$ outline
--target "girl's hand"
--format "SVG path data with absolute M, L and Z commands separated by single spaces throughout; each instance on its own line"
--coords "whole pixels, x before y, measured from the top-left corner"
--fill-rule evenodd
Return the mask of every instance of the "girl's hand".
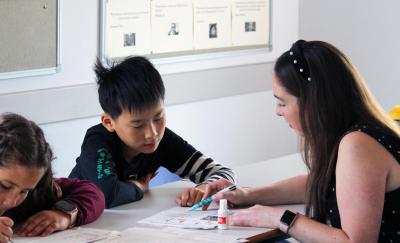
M 10 240 L 13 234 L 12 227 L 14 223 L 10 218 L 6 217 L 0 217 L 0 243 L 8 243 Z
M 280 219 L 283 214 L 285 210 L 281 208 L 270 207 L 266 206 L 256 205 L 247 209 L 245 209 L 236 211 L 233 215 L 230 216 L 230 225 L 242 226 L 259 227 L 275 228 L 279 228 L 280 224 Z
M 56 210 L 45 210 L 39 212 L 35 214 L 29 218 L 27 220 L 22 226 L 18 233 L 19 236 L 30 236 L 28 237 L 37 236 L 46 236 L 56 231 L 64 230 L 68 228 L 71 224 L 71 219 L 70 215 L 60 211 Z

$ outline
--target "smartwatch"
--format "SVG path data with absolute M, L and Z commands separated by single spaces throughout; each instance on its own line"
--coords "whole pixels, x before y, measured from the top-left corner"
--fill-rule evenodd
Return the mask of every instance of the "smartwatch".
M 78 212 L 78 208 L 73 204 L 67 201 L 63 200 L 60 200 L 56 202 L 54 206 L 54 209 L 62 212 L 70 216 L 71 223 L 70 227 L 73 227 L 76 221 L 77 216 Z
M 294 223 L 296 218 L 298 214 L 293 212 L 289 210 L 286 210 L 283 214 L 280 220 L 284 232 L 287 233 Z

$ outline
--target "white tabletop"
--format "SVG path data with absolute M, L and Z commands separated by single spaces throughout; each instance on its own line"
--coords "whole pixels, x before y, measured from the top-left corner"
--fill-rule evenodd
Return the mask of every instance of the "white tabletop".
M 110 209 L 105 211 L 101 217 L 96 221 L 90 224 L 83 226 L 85 227 L 114 230 L 123 230 L 131 227 L 138 226 L 137 221 L 155 214 L 159 212 L 176 206 L 175 201 L 175 197 L 185 188 L 194 186 L 191 182 L 185 181 L 177 181 L 152 188 L 149 192 L 145 194 L 142 200 Z M 301 159 L 300 154 L 291 155 L 247 165 L 240 166 L 234 169 L 237 175 L 238 181 L 238 185 L 243 186 L 258 186 L 267 184 L 293 176 L 306 173 L 306 168 Z M 219 231 L 218 234 L 234 234 L 243 237 L 247 237 L 267 231 L 265 228 L 256 228 L 234 227 L 224 232 Z M 296 211 L 303 211 L 302 205 L 291 205 L 289 207 Z

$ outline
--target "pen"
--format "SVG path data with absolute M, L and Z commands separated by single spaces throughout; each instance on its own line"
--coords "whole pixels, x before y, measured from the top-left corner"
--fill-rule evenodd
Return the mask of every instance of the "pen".
M 231 191 L 236 190 L 236 185 L 232 185 L 219 191 L 217 193 L 206 198 L 194 205 L 188 210 L 191 211 L 192 211 L 197 209 L 212 202 L 214 199 L 216 194 Z

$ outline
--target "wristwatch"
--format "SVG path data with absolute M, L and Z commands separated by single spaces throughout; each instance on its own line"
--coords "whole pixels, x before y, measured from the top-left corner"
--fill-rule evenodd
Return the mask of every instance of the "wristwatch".
M 289 210 L 286 210 L 283 214 L 280 220 L 280 221 L 282 225 L 283 231 L 286 233 L 288 233 L 289 230 L 294 223 L 296 218 L 297 218 L 298 214 L 293 212 Z
M 71 223 L 70 228 L 74 226 L 75 224 L 78 212 L 78 208 L 73 204 L 67 201 L 63 200 L 60 200 L 56 202 L 54 206 L 54 209 L 62 212 L 70 216 Z

